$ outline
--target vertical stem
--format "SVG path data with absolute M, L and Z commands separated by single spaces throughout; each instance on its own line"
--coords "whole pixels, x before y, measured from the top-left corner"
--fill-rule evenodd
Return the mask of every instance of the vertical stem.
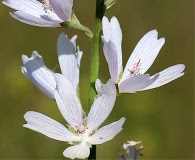
M 102 22 L 101 22 L 105 11 L 104 2 L 104 0 L 96 0 L 96 12 L 95 19 L 94 32 L 93 36 L 94 35 L 91 41 L 91 48 L 90 65 L 90 74 L 89 91 L 88 107 L 88 111 L 92 105 L 94 98 L 96 94 L 95 86 L 95 82 L 98 77 L 99 69 L 99 62 L 100 44 L 101 40 Z M 88 159 L 90 160 L 94 159 L 92 160 L 96 159 L 96 147 L 97 146 L 93 145 L 90 151 L 90 155 Z

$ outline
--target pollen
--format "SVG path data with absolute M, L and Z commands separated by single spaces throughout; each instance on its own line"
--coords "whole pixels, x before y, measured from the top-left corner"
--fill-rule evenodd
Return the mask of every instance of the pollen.
M 80 134 L 83 134 L 84 133 L 86 128 L 83 124 L 78 124 L 80 125 L 74 127 L 76 127 L 76 132 Z
M 141 59 L 140 59 L 139 58 L 138 62 L 133 64 L 133 68 L 131 69 L 129 69 L 130 75 L 132 77 L 138 74 L 139 74 L 139 72 L 141 68 L 140 69 L 141 63 L 140 64 Z

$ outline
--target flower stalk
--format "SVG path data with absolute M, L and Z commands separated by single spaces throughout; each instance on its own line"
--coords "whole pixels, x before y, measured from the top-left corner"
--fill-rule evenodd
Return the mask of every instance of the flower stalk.
M 92 105 L 94 98 L 96 94 L 95 86 L 95 82 L 98 77 L 99 69 L 99 60 L 100 46 L 101 40 L 102 24 L 102 20 L 105 10 L 104 0 L 96 0 L 96 12 L 95 16 L 94 33 L 93 37 L 91 41 L 91 47 L 90 64 L 90 72 L 89 87 L 89 91 L 88 106 L 88 110 L 90 110 L 90 106 Z M 96 147 L 97 146 L 93 145 L 90 152 L 90 156 L 89 156 L 88 160 L 96 159 Z
M 82 25 L 79 21 L 74 13 L 74 10 L 73 12 L 70 20 L 62 23 L 60 24 L 62 27 L 66 27 L 69 28 L 83 31 L 89 38 L 92 38 L 93 36 L 93 34 L 90 29 L 85 26 Z

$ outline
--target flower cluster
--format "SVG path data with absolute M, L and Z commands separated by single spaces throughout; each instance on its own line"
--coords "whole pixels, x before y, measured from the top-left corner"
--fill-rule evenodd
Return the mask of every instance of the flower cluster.
M 67 128 L 58 122 L 40 113 L 31 111 L 26 113 L 24 117 L 27 122 L 24 127 L 34 130 L 56 140 L 67 142 L 73 146 L 66 149 L 63 153 L 64 156 L 72 159 L 77 158 L 85 159 L 89 156 L 91 145 L 101 144 L 110 140 L 122 130 L 122 126 L 126 118 L 123 118 L 99 129 L 99 127 L 105 120 L 113 109 L 116 97 L 116 87 L 112 80 L 109 80 L 105 85 L 97 78 L 95 86 L 98 93 L 94 100 L 94 102 L 88 114 L 85 115 L 77 95 L 79 80 L 80 62 L 82 55 L 82 53 L 76 45 L 76 36 L 75 36 L 69 40 L 65 34 L 61 33 L 58 39 L 57 48 L 59 62 L 62 74 L 56 73 L 45 66 L 42 57 L 34 50 L 31 57 L 29 59 L 26 55 L 22 55 L 23 64 L 22 71 L 26 77 L 31 80 L 34 85 L 47 96 L 55 100 L 62 115 L 67 122 L 69 127 Z
M 124 117 L 104 127 L 100 127 L 110 114 L 114 106 L 117 94 L 117 92 L 122 93 L 133 93 L 140 91 L 156 88 L 166 84 L 184 75 L 185 66 L 182 64 L 177 64 L 151 76 L 146 73 L 153 63 L 165 42 L 164 38 L 158 39 L 158 32 L 155 30 L 150 31 L 143 36 L 134 49 L 124 69 L 122 63 L 122 32 L 118 21 L 115 16 L 109 21 L 107 17 L 102 17 L 102 27 L 103 33 L 101 37 L 103 42 L 103 49 L 106 61 L 107 61 L 111 79 L 104 85 L 98 77 L 95 83 L 95 88 L 97 92 L 92 105 L 88 113 L 84 112 L 79 99 L 79 84 L 80 64 L 83 53 L 76 44 L 77 36 L 73 36 L 70 40 L 66 34 L 61 33 L 57 42 L 57 52 L 61 73 L 56 73 L 55 71 L 48 69 L 45 65 L 42 57 L 37 51 L 33 51 L 30 58 L 22 54 L 23 67 L 21 69 L 23 74 L 43 93 L 48 97 L 55 100 L 59 110 L 67 123 L 67 127 L 47 116 L 37 112 L 31 111 L 27 112 L 24 116 L 27 123 L 22 126 L 40 133 L 50 138 L 64 142 L 68 142 L 71 146 L 64 150 L 63 154 L 65 157 L 73 159 L 78 158 L 83 159 L 89 157 L 90 153 L 90 148 L 93 145 L 101 144 L 114 138 L 120 132 L 125 121 Z M 9 14 L 14 18 L 24 23 L 41 27 L 65 27 L 66 23 L 72 21 L 70 25 L 74 25 L 70 28 L 81 29 L 91 38 L 93 35 L 89 29 L 80 24 L 73 12 L 73 0 L 42 0 L 42 3 L 36 0 L 3 0 L 3 4 L 16 10 L 16 11 Z M 141 142 L 128 141 L 128 143 L 123 146 L 128 155 L 127 158 L 123 155 L 119 155 L 119 159 L 130 159 L 137 160 L 143 147 L 136 149 L 136 145 Z M 108 9 L 117 1 L 115 0 L 105 0 L 104 7 Z

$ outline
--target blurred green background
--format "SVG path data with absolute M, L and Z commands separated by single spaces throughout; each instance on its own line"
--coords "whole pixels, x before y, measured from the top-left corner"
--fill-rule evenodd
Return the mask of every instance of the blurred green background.
M 128 140 L 142 141 L 144 148 L 143 152 L 144 156 L 139 159 L 151 159 L 194 159 L 194 0 L 118 0 L 116 4 L 105 13 L 110 19 L 113 15 L 117 17 L 120 23 L 123 33 L 123 41 L 122 45 L 123 53 L 123 64 L 125 65 L 132 51 L 139 40 L 145 33 L 153 29 L 157 29 L 159 33 L 159 37 L 165 37 L 166 41 L 153 65 L 147 73 L 154 74 L 174 64 L 182 63 L 186 65 L 185 74 L 184 76 L 162 87 L 155 89 L 134 94 L 125 94 L 118 97 L 114 109 L 104 125 L 117 120 L 123 116 L 126 118 L 123 131 L 112 140 L 97 147 L 98 159 L 117 159 L 117 150 L 124 152 L 122 145 Z M 43 56 L 46 66 L 51 69 L 55 67 L 58 63 L 56 51 L 56 42 L 60 33 L 64 32 L 70 37 L 76 34 L 78 35 L 77 43 L 84 53 L 81 64 L 80 88 L 82 105 L 86 111 L 87 102 L 89 71 L 89 64 L 90 44 L 87 37 L 82 32 L 61 28 L 40 28 L 27 25 L 20 22 L 12 18 L 9 14 L 13 10 L 0 3 L 0 61 L 1 74 L 0 93 L 1 108 L 0 115 L 0 159 L 64 159 L 62 152 L 68 146 L 66 143 L 57 141 L 35 132 L 21 127 L 25 122 L 22 116 L 29 110 L 37 111 L 47 115 L 59 121 L 63 124 L 67 124 L 61 116 L 54 102 L 46 97 L 36 88 L 29 81 L 20 71 L 22 64 L 21 57 L 22 53 L 31 56 L 31 51 L 36 50 Z M 93 29 L 95 6 L 95 0 L 81 0 L 79 1 L 74 1 L 75 13 L 82 23 Z M 109 77 L 107 66 L 103 53 L 101 53 L 100 78 L 103 82 L 107 81 Z

